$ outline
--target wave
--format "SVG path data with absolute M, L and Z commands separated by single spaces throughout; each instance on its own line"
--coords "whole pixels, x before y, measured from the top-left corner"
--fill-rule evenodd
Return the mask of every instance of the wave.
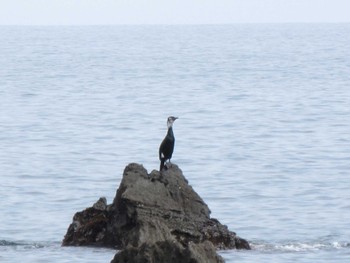
M 319 240 L 317 241 L 312 241 L 308 242 L 288 241 L 272 243 L 261 241 L 252 242 L 250 243 L 252 250 L 270 253 L 268 252 L 304 252 L 324 250 L 333 250 L 350 248 L 350 243 L 345 241 L 327 241 Z
M 249 243 L 253 251 L 266 252 L 266 253 L 285 252 L 303 252 L 325 250 L 350 249 L 350 243 L 345 241 L 326 241 L 322 240 L 306 242 L 290 241 L 275 242 L 273 243 L 261 240 L 257 240 Z M 36 242 L 16 241 L 0 240 L 0 247 L 21 247 L 25 249 L 33 249 L 49 247 L 56 246 L 61 246 L 61 242 Z
M 51 246 L 56 245 L 61 243 L 57 242 L 32 242 L 20 241 L 16 241 L 0 240 L 0 247 L 22 247 L 28 249 L 38 248 L 42 248 Z
M 19 245 L 15 242 L 9 241 L 4 240 L 0 240 L 0 246 L 14 246 Z

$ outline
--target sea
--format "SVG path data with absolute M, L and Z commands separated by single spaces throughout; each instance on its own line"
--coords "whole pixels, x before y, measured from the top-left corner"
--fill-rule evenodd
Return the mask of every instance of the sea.
M 218 252 L 228 262 L 267 262 L 271 263 L 288 262 L 350 262 L 350 24 L 234 24 L 228 25 L 42 26 L 0 26 L 0 262 L 12 262 L 109 263 L 117 251 L 113 249 L 89 247 L 62 247 L 61 243 L 74 214 L 90 206 L 104 195 L 111 204 L 119 185 L 125 166 L 133 162 L 142 164 L 149 172 L 159 168 L 158 148 L 166 133 L 166 119 L 172 115 L 180 118 L 173 124 L 176 141 L 172 162 L 178 165 L 193 188 L 209 206 L 212 216 L 250 243 L 252 250 L 227 250 Z

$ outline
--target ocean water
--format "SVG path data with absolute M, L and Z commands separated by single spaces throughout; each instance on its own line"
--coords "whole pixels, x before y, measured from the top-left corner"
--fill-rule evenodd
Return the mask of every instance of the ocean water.
M 130 162 L 142 163 L 149 172 L 159 168 L 158 147 L 166 132 L 166 119 L 170 114 L 179 117 L 174 126 L 176 144 L 172 161 L 180 167 L 190 183 L 210 207 L 213 216 L 252 244 L 252 251 L 219 251 L 227 262 L 350 262 L 350 24 L 243 24 L 212 26 L 143 26 L 32 27 L 10 26 L 0 27 L 0 228 L 0 262 L 99 262 L 110 262 L 116 251 L 102 248 L 61 247 L 61 242 L 75 212 L 90 206 L 102 195 L 112 202 L 124 168 Z

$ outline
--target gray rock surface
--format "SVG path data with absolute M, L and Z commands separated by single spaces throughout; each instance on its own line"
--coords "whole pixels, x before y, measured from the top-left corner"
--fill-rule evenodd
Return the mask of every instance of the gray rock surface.
M 223 263 L 224 261 L 221 256 L 217 255 L 214 247 L 212 243 L 208 241 L 196 244 L 191 242 L 185 247 L 177 242 L 166 241 L 163 241 L 152 244 L 146 243 L 137 248 L 135 247 L 129 247 L 116 254 L 114 258 L 110 263 L 126 263 L 124 262 L 143 263 L 145 262 L 150 263 L 211 263 L 215 262 L 218 263 Z
M 101 198 L 94 206 L 74 215 L 72 224 L 70 225 L 63 241 L 63 245 L 67 245 L 81 246 L 79 245 L 113 247 L 123 250 L 116 255 L 113 262 L 192 262 L 223 262 L 222 258 L 216 254 L 215 249 L 250 249 L 248 242 L 238 237 L 235 233 L 230 231 L 216 219 L 210 217 L 210 210 L 199 195 L 190 186 L 179 168 L 174 164 L 161 174 L 154 170 L 149 175 L 142 165 L 132 163 L 125 168 L 122 180 L 112 204 L 108 205 L 105 199 Z M 127 261 L 128 256 L 131 261 Z

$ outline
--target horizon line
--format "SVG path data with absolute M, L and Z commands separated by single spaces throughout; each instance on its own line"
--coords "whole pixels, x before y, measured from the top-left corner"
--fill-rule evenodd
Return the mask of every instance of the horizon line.
M 229 25 L 252 25 L 263 24 L 267 25 L 278 24 L 350 24 L 350 21 L 341 21 L 337 22 L 333 21 L 314 22 L 306 21 L 308 22 L 296 21 L 291 22 L 241 22 L 219 23 L 110 23 L 112 24 L 104 23 L 95 23 L 89 24 L 85 23 L 59 24 L 50 23 L 46 24 L 13 24 L 15 23 L 7 24 L 0 24 L 0 26 L 194 26 Z

